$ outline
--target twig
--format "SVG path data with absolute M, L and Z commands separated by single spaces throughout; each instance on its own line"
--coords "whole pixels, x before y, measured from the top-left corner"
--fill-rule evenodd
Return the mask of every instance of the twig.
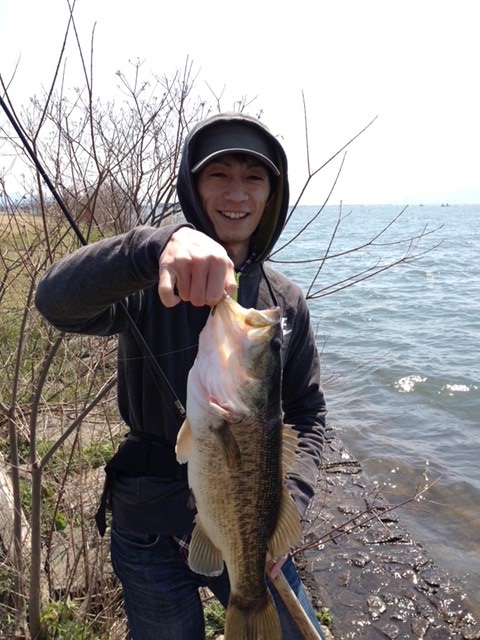
M 357 514 L 347 521 L 336 526 L 323 535 L 294 551 L 292 557 L 330 541 L 334 541 L 339 537 L 343 535 L 348 534 L 366 525 L 370 522 L 379 518 L 379 508 L 374 506 L 369 506 L 361 513 Z M 417 487 L 415 494 L 411 497 L 395 505 L 382 506 L 381 513 L 383 515 L 421 499 L 423 495 L 440 481 L 441 475 L 421 490 Z M 362 517 L 370 514 L 368 518 L 358 522 Z

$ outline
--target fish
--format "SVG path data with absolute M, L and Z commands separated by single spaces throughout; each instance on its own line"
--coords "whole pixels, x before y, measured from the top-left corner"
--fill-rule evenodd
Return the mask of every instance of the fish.
M 286 473 L 295 456 L 297 437 L 291 426 L 284 425 L 281 401 L 282 366 L 282 338 L 280 309 L 276 306 L 265 310 L 247 309 L 225 294 L 221 301 L 212 308 L 199 338 L 198 352 L 187 381 L 186 417 L 177 435 L 176 454 L 179 464 L 188 463 L 187 473 L 197 512 L 189 549 L 188 564 L 193 571 L 209 576 L 220 575 L 226 565 L 231 587 L 225 618 L 224 640 L 281 640 L 281 632 L 277 612 L 266 582 L 267 551 L 272 559 L 282 558 L 302 539 L 302 531 L 299 513 L 285 485 Z

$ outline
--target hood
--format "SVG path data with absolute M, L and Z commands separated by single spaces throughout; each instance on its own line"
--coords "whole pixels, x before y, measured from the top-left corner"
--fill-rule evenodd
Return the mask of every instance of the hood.
M 203 137 L 208 128 L 214 128 L 217 123 L 241 122 L 259 130 L 266 138 L 276 154 L 275 163 L 280 172 L 279 176 L 274 177 L 275 190 L 272 198 L 252 239 L 251 252 L 255 252 L 255 261 L 259 262 L 266 259 L 277 241 L 284 227 L 288 210 L 289 200 L 288 169 L 285 151 L 279 142 L 262 122 L 255 118 L 241 113 L 228 113 L 215 115 L 197 124 L 190 132 L 185 141 L 177 181 L 177 191 L 179 200 L 185 219 L 197 229 L 216 239 L 213 227 L 202 211 L 192 172 L 196 146 L 200 133 Z

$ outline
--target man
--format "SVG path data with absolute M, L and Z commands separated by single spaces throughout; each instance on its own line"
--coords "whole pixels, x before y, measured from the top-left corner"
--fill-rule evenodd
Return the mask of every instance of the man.
M 187 376 L 195 358 L 198 338 L 210 310 L 227 291 L 245 307 L 267 308 L 277 304 L 281 309 L 284 335 L 282 401 L 285 422 L 296 429 L 300 438 L 297 455 L 286 483 L 302 517 L 314 492 L 324 432 L 325 404 L 319 381 L 319 362 L 306 302 L 298 287 L 264 263 L 285 225 L 289 194 L 286 154 L 277 139 L 257 120 L 241 114 L 220 114 L 196 125 L 185 141 L 177 183 L 178 196 L 187 223 L 157 228 L 138 227 L 125 234 L 84 247 L 52 266 L 39 283 L 35 300 L 39 310 L 58 330 L 99 335 L 118 334 L 118 401 L 121 414 L 131 431 L 125 443 L 107 466 L 109 499 L 112 509 L 112 564 L 122 584 L 130 630 L 134 640 L 203 640 L 204 622 L 198 587 L 207 585 L 226 606 L 230 589 L 226 572 L 214 578 L 192 573 L 184 558 L 195 515 L 188 488 L 185 469 L 176 462 L 174 447 L 181 420 L 166 389 L 162 388 L 150 361 L 152 354 L 179 400 L 185 405 Z M 311 619 L 315 616 L 290 558 L 278 560 L 270 575 L 283 571 Z M 302 638 L 282 603 L 277 602 L 284 640 Z

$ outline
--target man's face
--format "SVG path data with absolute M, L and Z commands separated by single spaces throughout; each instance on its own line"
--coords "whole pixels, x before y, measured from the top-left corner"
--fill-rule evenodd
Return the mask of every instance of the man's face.
M 226 249 L 237 267 L 247 258 L 250 239 L 261 219 L 270 196 L 271 189 L 269 171 L 264 164 L 253 156 L 243 155 L 240 160 L 233 154 L 225 154 L 213 160 L 200 171 L 197 182 L 197 187 L 203 210 L 213 226 L 218 239 Z

